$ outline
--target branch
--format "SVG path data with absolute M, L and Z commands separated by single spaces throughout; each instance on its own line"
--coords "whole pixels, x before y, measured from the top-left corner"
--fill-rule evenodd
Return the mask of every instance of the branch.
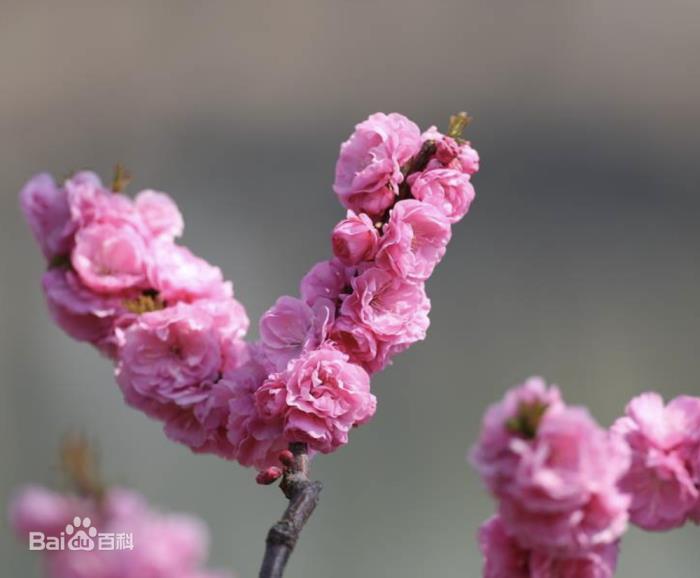
M 267 536 L 265 553 L 258 578 L 282 578 L 288 560 L 303 528 L 317 506 L 322 486 L 320 482 L 310 481 L 308 477 L 309 461 L 306 444 L 292 443 L 285 468 L 280 487 L 289 501 L 289 504 L 280 520 L 271 527 Z

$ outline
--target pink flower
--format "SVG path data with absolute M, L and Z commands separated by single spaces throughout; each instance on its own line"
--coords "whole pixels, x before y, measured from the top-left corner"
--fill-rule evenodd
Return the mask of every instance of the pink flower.
M 64 529 L 66 521 L 73 514 L 70 501 L 63 496 L 40 486 L 31 485 L 23 488 L 12 497 L 9 506 L 9 523 L 18 536 L 24 540 L 30 532 L 43 532 L 48 535 L 57 535 Z
M 94 293 L 85 287 L 75 273 L 66 268 L 53 268 L 44 273 L 42 283 L 49 311 L 57 325 L 74 339 L 91 343 L 111 357 L 115 355 L 115 340 L 113 331 L 120 318 L 130 318 L 119 298 L 104 297 Z
M 617 565 L 619 550 L 619 541 L 591 549 L 580 556 L 569 558 L 558 558 L 536 550 L 531 553 L 530 566 L 531 578 L 613 578 Z
M 87 287 L 99 293 L 116 293 L 133 288 L 146 287 L 146 270 L 147 254 L 145 241 L 139 233 L 130 227 L 107 223 L 101 224 L 96 223 L 79 230 L 76 236 L 76 245 L 72 253 L 71 260 L 73 267 Z
M 499 516 L 494 516 L 485 522 L 479 530 L 479 544 L 484 559 L 483 578 L 612 578 L 616 569 L 619 546 L 618 542 L 593 548 L 575 557 L 557 557 L 543 552 L 522 547 L 509 532 L 507 526 Z
M 339 260 L 335 258 L 327 261 L 322 261 L 313 266 L 309 272 L 304 276 L 300 284 L 300 291 L 302 299 L 308 304 L 313 306 L 319 299 L 335 302 L 343 297 L 342 294 L 350 291 L 350 282 L 352 275 L 352 270 L 343 265 Z
M 471 176 L 479 171 L 479 156 L 476 150 L 471 147 L 471 143 L 467 141 L 458 141 L 451 137 L 442 134 L 433 126 L 424 132 L 422 136 L 422 142 L 430 140 L 434 141 L 436 145 L 436 151 L 433 159 L 429 164 L 429 168 L 443 167 L 447 167 L 459 170 Z
M 588 500 L 582 500 L 581 506 L 570 508 L 559 508 L 555 501 L 550 504 L 551 510 L 541 506 L 531 508 L 523 498 L 505 496 L 499 502 L 499 513 L 519 543 L 525 547 L 559 557 L 577 557 L 596 547 L 616 542 L 626 532 L 628 519 L 629 497 L 618 490 L 617 486 L 608 486 L 587 495 Z
M 222 365 L 221 346 L 221 337 L 214 324 L 212 317 L 201 304 L 179 304 L 173 307 L 140 315 L 135 323 L 124 332 L 120 349 L 117 371 L 118 382 L 124 393 L 132 392 L 157 404 L 173 403 L 181 407 L 187 408 L 207 398 L 210 387 L 206 385 L 217 377 Z M 148 407 L 141 407 L 145 412 Z
M 135 199 L 135 207 L 148 230 L 155 237 L 163 237 L 171 240 L 182 235 L 184 228 L 184 222 L 181 214 L 177 206 L 167 194 L 161 192 L 150 190 L 146 190 L 139 193 Z
M 481 476 L 488 488 L 497 496 L 505 495 L 507 489 L 514 478 L 519 461 L 519 456 L 514 447 L 520 438 L 533 439 L 536 435 L 542 418 L 546 412 L 561 411 L 564 407 L 559 390 L 555 385 L 547 386 L 544 380 L 538 377 L 531 377 L 521 385 L 508 391 L 501 401 L 489 407 L 484 417 L 479 440 L 470 453 L 470 460 Z
M 260 470 L 279 465 L 278 457 L 280 452 L 288 447 L 288 442 L 283 436 L 283 416 L 270 414 L 264 415 L 258 411 L 255 394 L 267 378 L 267 371 L 253 359 L 242 368 L 224 376 L 218 385 L 227 388 L 229 400 L 229 413 L 227 427 L 228 440 L 234 448 L 235 458 L 241 465 L 255 467 Z
M 147 264 L 147 274 L 148 284 L 159 293 L 160 297 L 167 302 L 191 302 L 198 299 L 224 299 L 229 298 L 234 294 L 230 283 L 224 281 L 221 270 L 194 254 L 188 249 L 166 240 L 154 243 L 151 247 L 151 257 Z
M 63 188 L 58 188 L 50 175 L 42 173 L 35 176 L 27 182 L 20 194 L 21 208 L 35 238 L 46 258 L 51 259 L 57 256 L 67 255 L 71 248 L 75 226 L 71 218 L 66 192 Z
M 281 413 L 285 416 L 284 434 L 289 441 L 304 442 L 312 449 L 325 453 L 331 452 L 348 441 L 348 433 L 352 427 L 366 423 L 374 414 L 377 402 L 369 388 L 369 375 L 360 367 L 348 361 L 348 356 L 329 345 L 307 352 L 301 357 L 293 360 L 284 374 L 273 376 L 256 395 L 259 407 L 264 407 L 270 414 Z
M 460 146 L 460 150 L 457 159 L 459 161 L 462 171 L 471 176 L 477 173 L 480 167 L 480 158 L 478 152 L 471 147 L 471 143 L 465 142 Z
M 386 114 L 376 113 L 363 122 L 357 125 L 353 134 L 342 146 L 336 168 L 334 190 L 345 207 L 354 211 L 376 216 L 391 206 L 398 192 L 398 186 L 403 180 L 401 169 L 420 149 L 420 132 L 417 126 L 405 117 L 396 113 Z
M 277 301 L 262 317 L 260 321 L 260 330 L 262 349 L 277 371 L 283 370 L 291 359 L 298 356 L 305 350 L 318 344 L 321 336 L 317 333 L 318 326 L 315 322 L 314 310 L 302 300 L 287 296 L 282 296 Z
M 350 266 L 355 265 L 363 261 L 369 261 L 373 259 L 378 246 L 379 234 L 371 219 L 364 212 L 358 215 L 348 210 L 347 218 L 339 222 L 334 229 L 332 235 L 332 245 L 335 256 L 344 264 Z
M 412 195 L 417 199 L 433 205 L 441 211 L 452 224 L 458 222 L 466 215 L 475 196 L 475 192 L 468 174 L 452 168 L 433 168 L 420 173 L 415 173 L 408 177 Z
M 617 420 L 612 429 L 624 438 L 632 450 L 632 464 L 621 484 L 622 488 L 633 496 L 630 512 L 632 522 L 646 530 L 661 531 L 680 526 L 691 516 L 700 496 L 700 492 L 692 476 L 692 465 L 688 461 L 688 449 L 695 447 L 700 439 L 700 399 L 682 396 L 674 399 L 665 407 L 662 397 L 655 393 L 647 393 L 634 398 L 627 406 L 625 416 Z
M 376 407 L 376 399 L 370 392 L 369 376 L 361 367 L 348 362 L 348 356 L 328 345 L 318 349 L 306 352 L 303 356 L 292 361 L 284 376 L 276 379 L 275 387 L 280 388 L 283 383 L 286 388 L 286 416 L 284 429 L 285 435 L 290 441 L 305 442 L 313 449 L 327 454 L 348 442 L 348 432 L 353 427 L 367 422 L 374 414 Z M 269 404 L 269 408 L 283 409 L 273 404 Z
M 329 334 L 329 338 L 336 344 L 337 348 L 348 355 L 351 362 L 361 366 L 370 374 L 381 371 L 390 364 L 393 356 L 408 348 L 410 344 L 406 343 L 393 344 L 389 342 L 377 341 L 372 331 L 345 316 L 341 316 L 335 321 Z
M 39 487 L 31 487 L 24 490 L 10 505 L 11 511 L 27 513 L 43 511 L 46 507 L 46 500 L 62 504 L 62 509 L 51 514 L 52 528 L 40 524 L 31 526 L 31 531 L 43 531 L 49 536 L 57 537 L 76 516 L 89 518 L 93 528 L 103 534 L 122 534 L 131 537 L 133 547 L 107 549 L 96 547 L 91 550 L 48 550 L 43 552 L 47 578 L 231 578 L 223 573 L 213 573 L 203 567 L 207 557 L 209 537 L 208 530 L 200 519 L 184 514 L 164 514 L 150 507 L 142 496 L 130 491 L 110 487 L 99 504 L 93 496 L 81 497 L 58 494 Z M 23 527 L 14 526 L 20 534 L 24 533 Z
M 498 516 L 494 516 L 485 522 L 479 529 L 478 538 L 480 548 L 484 561 L 482 574 L 483 578 L 531 578 L 530 567 L 530 552 L 520 547 L 514 538 L 509 535 L 502 521 Z
M 564 406 L 555 387 L 548 391 L 541 380 L 532 379 L 523 386 L 509 393 L 502 403 L 491 408 L 487 413 L 479 442 L 472 453 L 472 460 L 487 484 L 500 501 L 500 513 L 510 532 L 522 546 L 560 556 L 573 556 L 596 546 L 615 542 L 626 529 L 629 498 L 618 489 L 619 482 L 629 466 L 629 450 L 620 438 L 599 427 L 583 409 Z
M 403 343 L 411 343 L 425 338 L 427 328 L 429 324 L 428 314 L 430 307 L 430 302 L 426 295 L 424 285 L 411 283 L 379 268 L 370 268 L 352 280 L 353 293 L 345 299 L 341 307 L 341 313 L 370 330 L 378 339 L 396 344 Z
M 338 347 L 342 351 L 348 355 L 351 362 L 361 365 L 373 361 L 377 356 L 378 346 L 373 333 L 368 329 L 346 316 L 342 316 L 335 320 L 333 327 L 330 333 L 330 337 Z
M 379 266 L 391 270 L 398 276 L 415 281 L 425 281 L 432 273 L 434 268 L 444 255 L 451 236 L 450 222 L 441 214 L 439 210 L 429 204 L 414 200 L 406 200 L 398 203 L 392 208 L 389 222 L 385 227 L 376 261 Z
M 143 235 L 147 234 L 147 230 L 131 199 L 125 195 L 112 192 L 104 187 L 96 174 L 88 171 L 83 171 L 75 174 L 64 182 L 72 219 L 79 227 L 83 228 L 96 223 L 108 223 L 116 226 L 129 225 Z

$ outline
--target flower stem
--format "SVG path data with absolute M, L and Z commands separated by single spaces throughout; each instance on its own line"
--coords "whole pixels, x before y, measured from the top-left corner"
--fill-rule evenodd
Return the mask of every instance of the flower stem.
M 322 488 L 322 483 L 315 481 L 310 481 L 308 477 L 309 461 L 306 444 L 292 443 L 289 448 L 294 456 L 293 464 L 285 470 L 280 486 L 289 503 L 281 519 L 270 528 L 267 536 L 265 553 L 258 578 L 282 578 L 288 560 L 303 528 L 317 506 Z

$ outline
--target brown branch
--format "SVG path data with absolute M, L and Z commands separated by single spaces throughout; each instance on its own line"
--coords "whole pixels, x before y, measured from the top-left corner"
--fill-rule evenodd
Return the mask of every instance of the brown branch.
M 289 501 L 289 504 L 280 520 L 271 527 L 267 536 L 265 553 L 258 578 L 282 578 L 288 560 L 303 528 L 317 506 L 322 486 L 320 482 L 310 481 L 308 477 L 309 461 L 306 444 L 294 443 L 289 446 L 293 457 L 290 462 L 286 464 L 280 487 Z

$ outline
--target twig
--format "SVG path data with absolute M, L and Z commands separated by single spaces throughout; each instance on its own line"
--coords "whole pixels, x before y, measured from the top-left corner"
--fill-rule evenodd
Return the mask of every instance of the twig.
M 320 482 L 310 481 L 308 477 L 309 461 L 306 444 L 292 443 L 289 449 L 294 457 L 285 468 L 280 487 L 289 501 L 289 504 L 280 520 L 271 527 L 267 536 L 265 553 L 258 578 L 282 578 L 288 560 L 303 528 L 317 506 L 322 486 Z

